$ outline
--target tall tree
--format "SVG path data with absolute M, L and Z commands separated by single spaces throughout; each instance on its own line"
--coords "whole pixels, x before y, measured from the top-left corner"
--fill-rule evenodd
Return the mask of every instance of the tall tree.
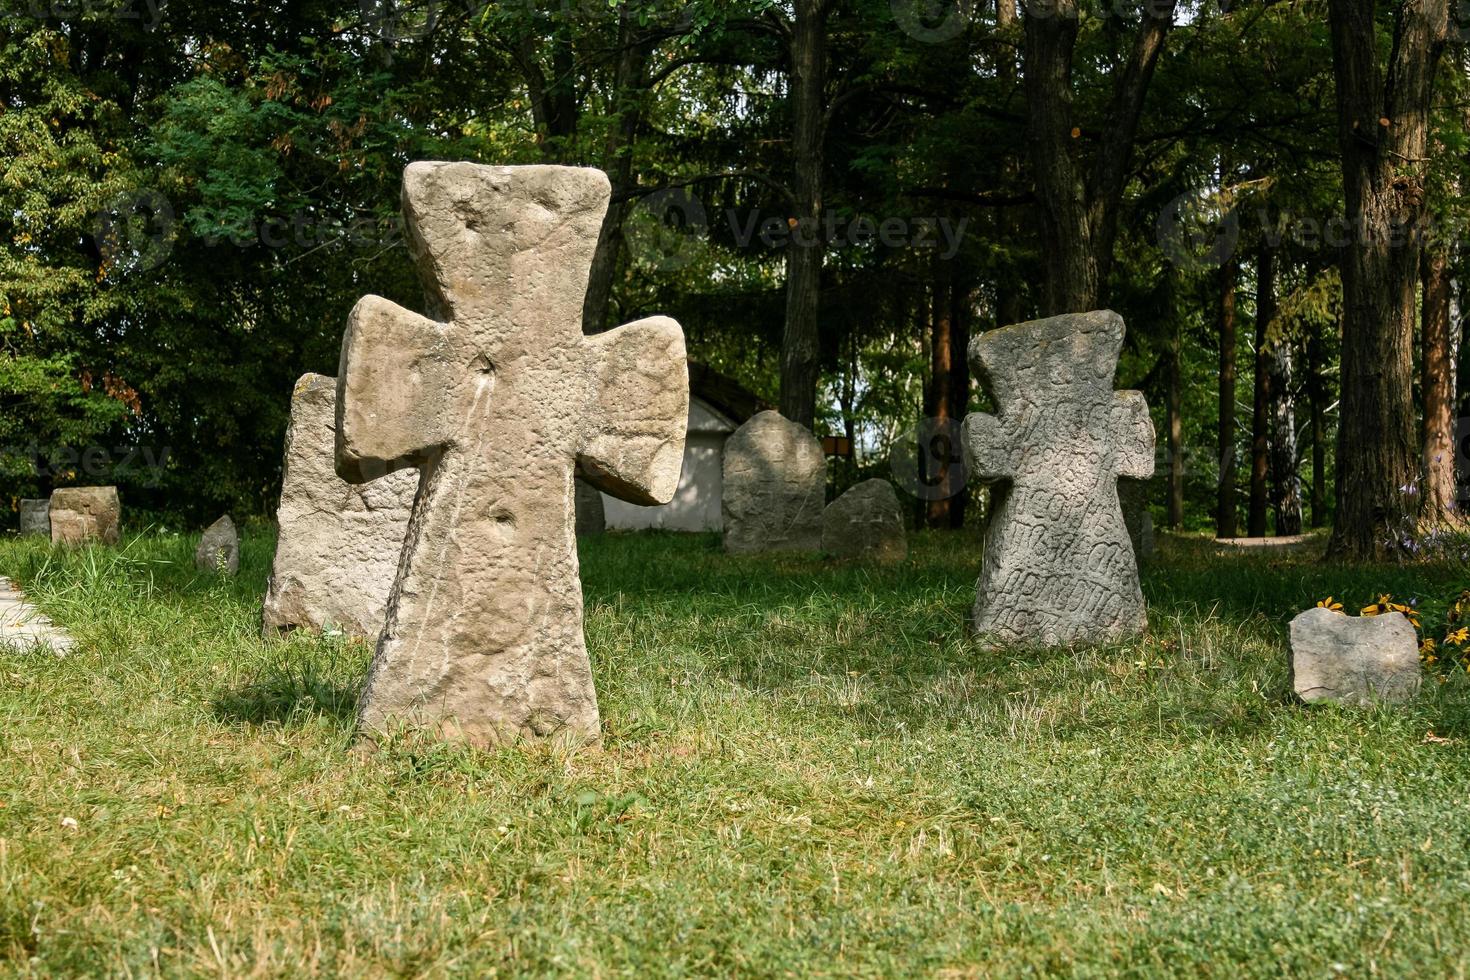
M 1183 380 L 1182 376 L 1183 336 L 1182 318 L 1176 318 L 1169 336 L 1166 354 L 1167 364 L 1167 404 L 1168 498 L 1167 517 L 1170 528 L 1177 530 L 1183 526 L 1185 499 L 1185 479 L 1183 437 Z
M 1121 204 L 1149 85 L 1173 22 L 1177 0 L 1140 3 L 1130 52 L 1117 68 L 1106 118 L 1096 130 L 1086 131 L 1074 111 L 1074 70 L 1081 17 L 1077 0 L 1038 0 L 1026 9 L 1024 66 L 1026 103 L 1030 120 L 1029 141 L 1039 208 L 1043 258 L 1042 315 L 1091 310 L 1101 304 L 1112 262 Z M 1089 164 L 1080 147 L 1097 143 Z
M 1451 297 L 1452 287 L 1449 261 L 1442 248 L 1430 246 L 1423 249 L 1422 268 L 1421 388 L 1423 404 L 1422 453 L 1423 478 L 1421 520 L 1429 524 L 1443 523 L 1456 517 L 1456 463 L 1454 399 L 1454 353 L 1451 322 Z
M 1320 329 L 1313 328 L 1306 341 L 1306 389 L 1311 417 L 1310 426 L 1312 469 L 1310 496 L 1310 522 L 1314 529 L 1326 526 L 1326 458 L 1327 444 L 1326 423 L 1327 403 L 1323 343 Z
M 1219 454 L 1219 479 L 1216 507 L 1216 536 L 1220 538 L 1235 538 L 1238 532 L 1238 520 L 1236 498 L 1237 463 L 1236 454 L 1236 388 L 1237 360 L 1236 297 L 1239 265 L 1232 255 L 1221 267 L 1217 316 L 1219 347 L 1219 395 L 1217 439 Z
M 819 323 L 821 284 L 824 256 L 822 233 L 824 149 L 828 110 L 825 94 L 827 73 L 827 20 L 835 0 L 794 0 L 791 18 L 769 11 L 787 43 L 790 61 L 791 131 L 795 216 L 791 218 L 793 233 L 787 252 L 786 314 L 783 333 L 779 408 L 784 416 L 811 429 L 815 422 L 819 359 Z
M 1414 432 L 1413 345 L 1419 260 L 1419 238 L 1425 214 L 1425 171 L 1433 79 L 1448 33 L 1448 0 L 1408 0 L 1387 5 L 1376 0 L 1329 0 L 1346 218 L 1354 236 L 1342 252 L 1344 307 L 1340 420 L 1337 451 L 1337 507 L 1328 556 L 1336 560 L 1397 558 L 1409 547 L 1404 535 L 1417 515 L 1416 501 L 1408 491 L 1417 481 L 1420 447 Z M 1387 22 L 1388 45 L 1381 44 L 1380 13 Z
M 1296 535 L 1302 531 L 1302 515 L 1300 481 L 1297 466 L 1297 448 L 1292 346 L 1284 332 L 1279 332 L 1268 340 L 1267 364 L 1268 374 L 1267 392 L 1270 402 L 1270 417 L 1269 462 L 1271 503 L 1277 535 Z
M 1258 248 L 1256 267 L 1255 343 L 1251 453 L 1251 471 L 1247 531 L 1249 537 L 1264 537 L 1267 531 L 1270 425 L 1270 403 L 1269 329 L 1276 312 L 1275 250 L 1268 242 Z

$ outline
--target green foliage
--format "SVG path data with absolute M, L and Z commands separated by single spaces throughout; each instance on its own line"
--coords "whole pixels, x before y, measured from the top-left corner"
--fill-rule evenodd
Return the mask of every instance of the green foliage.
M 684 323 L 693 355 L 774 399 L 785 310 L 785 249 L 740 232 L 788 220 L 793 179 L 787 5 L 765 0 L 616 0 L 549 4 L 372 0 L 306 0 L 264 17 L 249 4 L 96 0 L 74 6 L 7 0 L 0 24 L 0 338 L 8 440 L 58 460 L 96 446 L 144 446 L 167 464 L 118 475 L 131 512 L 202 523 L 224 510 L 268 514 L 278 491 L 281 440 L 291 384 L 305 371 L 333 372 L 346 312 L 370 291 L 412 306 L 421 298 L 398 228 L 399 174 L 407 161 L 426 158 L 600 166 L 615 179 L 609 322 L 665 311 Z M 911 243 L 827 241 L 821 316 L 819 429 L 857 432 L 873 460 L 918 416 L 930 387 L 929 323 L 949 288 L 962 290 L 971 334 L 1035 312 L 1039 259 L 1023 81 L 1025 38 L 1020 20 L 1002 28 L 993 6 L 959 4 L 958 30 L 932 31 L 933 5 L 841 0 L 826 19 L 827 105 L 823 204 L 837 223 L 944 220 L 963 229 L 952 255 Z M 1132 159 L 1108 299 L 1131 327 L 1121 380 L 1142 385 L 1160 414 L 1166 401 L 1170 338 L 1181 337 L 1185 443 L 1193 459 L 1220 458 L 1214 434 L 1218 263 L 1228 254 L 1240 262 L 1240 398 L 1249 407 L 1253 347 L 1252 258 L 1264 242 L 1277 248 L 1281 305 L 1268 339 L 1320 357 L 1321 404 L 1333 404 L 1339 286 L 1329 221 L 1341 212 L 1330 50 L 1323 2 L 1186 3 L 1157 68 Z M 1074 61 L 1077 159 L 1090 161 L 1113 122 L 1112 89 L 1145 4 L 1084 6 Z M 1464 222 L 1463 72 L 1446 68 L 1429 185 L 1435 217 L 1449 234 Z M 649 241 L 665 239 L 664 191 L 689 193 L 705 215 L 670 263 Z M 0 496 L 44 491 L 67 468 L 30 467 L 17 457 L 5 465 Z M 1210 465 L 1192 465 L 1185 476 L 1190 519 L 1204 522 L 1214 491 Z M 1299 370 L 1290 393 L 1304 418 L 1307 390 Z M 1223 225 L 1230 248 L 1209 251 Z

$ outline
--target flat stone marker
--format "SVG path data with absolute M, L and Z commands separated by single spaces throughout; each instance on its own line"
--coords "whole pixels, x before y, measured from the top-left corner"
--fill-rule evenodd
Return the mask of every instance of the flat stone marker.
M 295 385 L 285 448 L 283 487 L 277 514 L 278 540 L 263 610 L 263 630 L 269 636 L 297 629 L 319 632 L 334 628 L 354 636 L 376 641 L 384 625 L 389 594 L 396 573 L 418 480 L 414 472 L 397 473 L 362 487 L 346 483 L 335 472 L 336 416 L 336 378 L 307 373 Z
M 62 629 L 56 626 L 16 589 L 8 578 L 0 577 L 0 646 L 10 649 L 28 650 L 41 647 L 63 655 L 75 645 L 74 639 Z
M 1379 701 L 1402 702 L 1418 692 L 1422 677 L 1419 659 L 1417 632 L 1407 618 L 1397 611 L 1375 616 L 1352 617 L 1319 606 L 1300 613 L 1290 624 L 1292 682 L 1295 693 L 1306 703 L 1334 701 L 1352 705 L 1366 705 Z
M 582 305 L 611 187 L 601 171 L 548 166 L 492 167 L 460 163 L 414 163 L 405 170 L 403 199 L 409 242 L 429 298 L 429 318 L 369 295 L 352 312 L 343 342 L 338 397 L 337 471 L 357 483 L 411 466 L 421 470 L 421 485 L 379 646 L 360 703 L 359 725 L 369 734 L 407 725 L 479 745 L 559 734 L 578 740 L 598 738 L 599 716 L 583 631 L 583 603 L 575 538 L 574 473 L 599 490 L 641 505 L 666 503 L 678 487 L 688 415 L 689 386 L 683 330 L 670 318 L 655 317 L 587 338 L 581 332 Z
M 239 572 L 239 542 L 237 530 L 228 514 L 218 520 L 205 531 L 197 548 L 195 558 L 197 568 L 201 571 L 232 576 Z
M 724 546 L 729 553 L 740 554 L 771 552 L 816 552 L 822 549 L 823 512 L 826 504 L 826 461 L 820 441 L 807 429 L 774 411 L 763 411 L 742 424 L 726 443 L 723 464 L 723 498 Z
M 76 546 L 91 543 L 115 544 L 119 541 L 120 501 L 116 486 L 63 488 L 53 491 L 49 505 L 52 543 L 59 545 Z
M 1124 333 L 1123 319 L 1107 310 L 1020 323 L 988 332 L 975 339 L 969 351 L 973 367 L 1000 411 L 997 415 L 974 413 L 966 419 L 966 449 L 972 474 L 982 482 L 1000 485 L 994 515 L 987 533 L 972 627 L 981 638 L 1004 645 L 1041 646 L 1103 643 L 1136 634 L 1147 627 L 1135 556 L 1120 506 L 1118 478 L 1148 479 L 1154 469 L 1154 429 L 1141 392 L 1112 390 Z
M 896 493 L 891 483 L 883 479 L 870 479 L 859 483 L 850 488 L 825 509 L 823 516 L 822 551 L 837 558 L 865 560 L 886 564 L 904 560 L 908 555 L 907 533 L 902 510 Z
M 51 527 L 49 512 L 50 499 L 21 499 L 19 506 L 19 534 L 24 535 L 37 535 L 50 537 Z

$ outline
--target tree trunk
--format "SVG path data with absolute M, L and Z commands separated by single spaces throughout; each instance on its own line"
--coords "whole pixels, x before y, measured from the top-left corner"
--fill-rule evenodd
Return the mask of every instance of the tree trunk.
M 780 380 L 780 409 L 783 415 L 810 428 L 814 427 L 818 377 L 820 292 L 824 253 L 821 231 L 824 154 L 824 104 L 826 47 L 825 0 L 795 0 L 795 16 L 790 26 L 791 89 L 796 213 L 792 236 L 787 248 L 787 293 Z
M 1448 0 L 1421 0 L 1396 6 L 1387 65 L 1380 65 L 1376 0 L 1329 0 L 1346 218 L 1354 234 L 1341 256 L 1345 311 L 1337 463 L 1337 511 L 1327 557 L 1332 560 L 1363 560 L 1401 557 L 1411 548 L 1407 535 L 1417 516 L 1417 500 L 1405 490 L 1416 481 L 1421 447 L 1414 431 L 1413 345 L 1420 239 L 1424 223 L 1427 138 L 1434 75 L 1448 32 Z
M 1168 500 L 1167 515 L 1169 526 L 1176 531 L 1182 527 L 1184 511 L 1184 467 L 1182 413 L 1182 324 L 1176 319 L 1169 341 L 1167 356 L 1167 396 Z
M 973 287 L 957 259 L 950 263 L 951 288 L 950 292 L 952 305 L 951 322 L 953 353 L 951 364 L 949 389 L 950 403 L 950 418 L 962 423 L 968 413 L 971 382 L 967 355 L 971 331 Z M 951 529 L 963 529 L 969 502 L 969 486 L 967 481 L 960 481 L 959 489 L 951 501 L 949 513 Z
M 1023 289 L 1018 277 L 1001 274 L 995 282 L 994 326 L 1001 327 L 1026 321 Z M 1017 49 L 1004 42 L 997 46 L 996 71 L 1002 93 L 1009 95 L 1016 84 L 1019 66 L 1013 52 Z M 998 235 L 1000 241 L 1019 241 L 1025 236 L 1020 209 L 1014 206 L 994 208 Z M 1008 40 L 1018 18 L 1016 0 L 997 0 L 996 15 L 997 34 Z M 1008 183 L 1018 182 L 1022 169 L 1022 161 L 1017 154 L 1007 153 L 1001 162 L 1002 180 Z
M 1268 327 L 1275 314 L 1275 255 L 1268 246 L 1262 245 L 1257 254 L 1257 286 L 1255 320 L 1254 394 L 1253 399 L 1250 491 L 1247 534 L 1251 537 L 1265 537 L 1267 529 L 1267 496 L 1269 428 L 1268 419 L 1269 404 Z
M 1085 168 L 1077 150 L 1082 134 L 1073 114 L 1072 68 L 1079 23 L 1078 0 L 1050 0 L 1029 7 L 1025 16 L 1024 85 L 1029 120 L 1028 137 L 1038 203 L 1043 258 L 1042 315 L 1092 310 L 1100 306 L 1111 263 L 1119 213 L 1144 100 L 1174 15 L 1175 0 L 1147 4 L 1127 63 L 1117 74 L 1106 124 L 1096 138 L 1097 150 L 1091 168 Z
M 1425 248 L 1422 257 L 1422 342 L 1421 387 L 1424 407 L 1423 426 L 1423 478 L 1421 521 L 1428 524 L 1443 523 L 1455 518 L 1456 490 L 1456 463 L 1454 397 L 1454 355 L 1451 324 L 1451 280 L 1447 256 L 1440 249 Z
M 856 405 L 861 366 L 859 337 L 857 330 L 849 330 L 847 337 L 848 355 L 840 399 L 842 415 L 843 431 L 849 450 L 847 461 L 848 486 L 856 484 L 858 475 L 858 465 L 856 431 Z
M 1236 455 L 1236 378 L 1237 370 L 1236 299 L 1238 264 L 1233 258 L 1225 263 L 1221 270 L 1218 316 L 1219 352 L 1219 398 L 1217 440 L 1220 464 L 1216 514 L 1216 535 L 1220 538 L 1235 538 L 1239 532 L 1236 497 L 1237 464 Z
M 1306 383 L 1311 415 L 1311 443 L 1312 463 L 1311 504 L 1311 526 L 1316 529 L 1326 525 L 1326 492 L 1325 487 L 1326 455 L 1326 395 L 1323 374 L 1323 356 L 1320 332 L 1314 330 L 1307 342 L 1307 374 Z
M 1300 480 L 1297 468 L 1297 444 L 1295 426 L 1295 408 L 1293 390 L 1291 346 L 1285 337 L 1278 336 L 1269 340 L 1267 360 L 1269 375 L 1267 390 L 1271 405 L 1269 456 L 1271 499 L 1277 534 L 1282 536 L 1300 534 L 1302 527 Z
M 598 246 L 592 263 L 583 313 L 583 333 L 595 334 L 608 328 L 608 311 L 623 240 L 623 227 L 632 207 L 632 196 L 636 189 L 633 167 L 633 146 L 642 125 L 648 61 L 653 49 L 645 37 L 639 37 L 635 10 L 625 6 L 620 13 L 619 37 L 620 51 L 613 82 L 614 102 L 618 118 L 616 125 L 610 128 L 604 148 L 604 165 L 611 182 L 611 203 L 600 232 Z
M 951 421 L 954 399 L 952 388 L 955 353 L 953 329 L 953 308 L 948 270 L 937 270 L 938 274 L 932 278 L 930 328 L 930 377 L 926 392 L 925 415 L 939 425 Z M 926 525 L 933 528 L 950 526 L 951 498 L 928 500 L 926 507 Z M 947 482 L 949 462 L 927 453 L 923 456 L 930 471 L 925 474 L 929 486 L 942 486 Z
M 578 162 L 569 158 L 570 144 L 580 125 L 580 104 L 575 84 L 577 76 L 570 44 L 564 37 L 553 36 L 549 39 L 543 39 L 527 34 L 518 43 L 513 57 L 526 80 L 536 132 L 536 139 L 544 162 L 548 164 L 565 164 Z M 543 44 L 549 47 L 551 74 L 547 74 L 541 63 Z

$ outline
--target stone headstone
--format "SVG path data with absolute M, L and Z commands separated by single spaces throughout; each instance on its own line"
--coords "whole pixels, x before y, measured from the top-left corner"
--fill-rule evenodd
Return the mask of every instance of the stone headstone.
M 996 484 L 995 512 L 987 531 L 973 625 L 978 636 L 1004 645 L 1064 645 L 1109 642 L 1144 630 L 1146 616 L 1135 557 L 1121 510 L 1118 478 L 1148 479 L 1154 466 L 1154 432 L 1144 397 L 1137 391 L 1113 391 L 1113 379 L 1124 335 L 1123 319 L 1108 310 L 1026 322 L 987 332 L 971 343 L 970 357 L 978 376 L 998 407 L 998 415 L 972 414 L 966 420 L 966 448 L 972 474 L 982 482 Z
M 195 560 L 197 569 L 209 573 L 221 573 L 232 576 L 239 572 L 239 542 L 237 530 L 231 518 L 225 514 L 205 531 L 196 550 Z
M 723 514 L 725 550 L 732 553 L 820 551 L 822 546 L 822 517 L 826 502 L 826 460 L 820 442 L 809 430 L 774 411 L 763 411 L 742 424 L 726 442 L 723 463 Z
M 606 531 L 606 514 L 601 492 L 581 479 L 576 479 L 575 484 L 575 512 L 576 534 L 580 536 L 599 535 Z
M 350 485 L 336 474 L 334 461 L 336 438 L 336 379 L 307 373 L 295 384 L 286 439 L 282 491 L 277 514 L 278 540 L 264 605 L 263 630 L 269 636 L 297 629 L 318 632 L 338 628 L 348 635 L 375 640 L 383 628 L 388 600 L 406 533 L 417 482 L 416 472 L 397 473 L 365 486 Z
M 414 163 L 405 171 L 403 199 L 409 242 L 429 299 L 428 318 L 371 295 L 360 301 L 350 316 L 342 350 L 338 404 L 338 473 L 357 483 L 412 466 L 424 474 L 386 622 L 360 704 L 359 724 L 370 734 L 403 725 L 482 745 L 523 737 L 564 735 L 578 741 L 599 736 L 599 715 L 583 630 L 583 604 L 575 536 L 574 473 L 599 490 L 644 506 L 670 501 L 678 485 L 690 402 L 683 330 L 672 320 L 658 316 L 590 337 L 581 333 L 582 308 L 592 260 L 611 194 L 601 171 L 550 166 L 494 167 L 461 163 Z
M 49 499 L 21 499 L 19 505 L 19 531 L 21 535 L 43 535 L 49 537 L 50 533 Z
M 900 562 L 908 556 L 907 534 L 902 511 L 896 492 L 886 479 L 870 479 L 854 485 L 824 510 L 823 518 L 822 551 L 839 558 L 869 560 L 881 563 Z
M 1407 618 L 1397 611 L 1376 616 L 1351 617 L 1319 606 L 1300 613 L 1290 623 L 1291 671 L 1294 692 L 1305 702 L 1333 701 L 1355 705 L 1368 705 L 1375 700 L 1398 702 L 1410 698 L 1419 690 L 1421 679 L 1417 632 Z
M 91 543 L 115 544 L 119 540 L 120 500 L 116 487 L 74 487 L 55 490 L 50 498 L 49 513 L 52 544 L 73 546 Z

